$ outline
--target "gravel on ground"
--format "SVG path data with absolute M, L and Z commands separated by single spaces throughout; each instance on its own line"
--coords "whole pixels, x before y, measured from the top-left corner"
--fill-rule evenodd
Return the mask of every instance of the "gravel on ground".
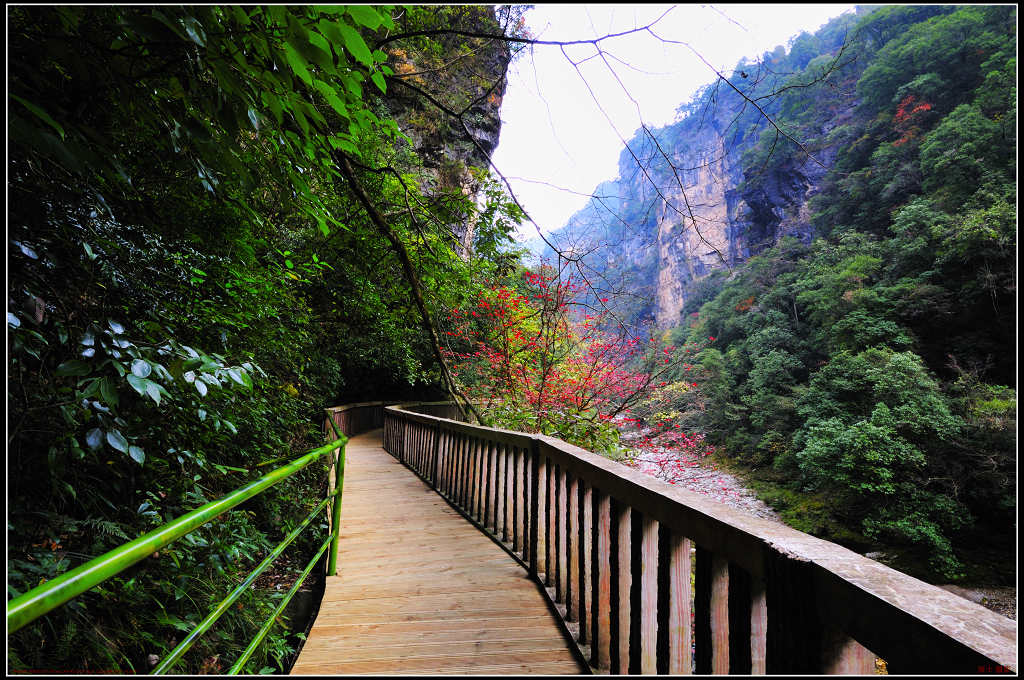
M 699 493 L 717 501 L 765 519 L 782 522 L 777 512 L 762 501 L 735 476 L 722 470 L 700 449 L 680 449 L 667 446 L 648 445 L 640 449 L 630 449 L 629 464 L 645 473 L 674 485 Z M 637 437 L 623 438 L 623 443 L 628 447 Z
M 982 605 L 991 610 L 1016 621 L 1016 602 L 1017 592 L 1015 587 L 962 586 L 953 584 L 940 585 L 940 587 L 955 594 Z
M 652 446 L 648 444 L 640 449 L 631 449 L 629 464 L 639 470 L 669 483 L 704 495 L 714 500 L 762 518 L 782 523 L 780 516 L 769 506 L 759 499 L 735 476 L 722 470 L 707 456 L 692 450 L 682 450 L 665 446 Z M 1016 621 L 1016 587 L 999 587 L 943 585 L 941 587 Z M 628 448 L 631 441 L 636 441 L 642 434 L 631 433 L 632 436 L 624 436 L 623 442 Z

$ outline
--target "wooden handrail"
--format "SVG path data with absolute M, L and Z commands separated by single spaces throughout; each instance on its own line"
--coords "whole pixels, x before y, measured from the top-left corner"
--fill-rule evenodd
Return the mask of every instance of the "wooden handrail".
M 484 427 L 411 410 L 443 412 L 443 403 L 381 407 L 385 449 L 409 467 L 509 552 L 544 586 L 584 656 L 595 670 L 627 673 L 873 673 L 876 654 L 887 661 L 889 673 L 973 673 L 986 670 L 1016 670 L 1016 622 L 951 593 L 901 573 L 840 546 L 726 506 L 551 437 Z

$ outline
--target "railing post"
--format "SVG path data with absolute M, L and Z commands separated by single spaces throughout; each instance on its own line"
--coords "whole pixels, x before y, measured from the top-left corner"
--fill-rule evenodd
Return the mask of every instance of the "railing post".
M 344 479 L 345 451 L 345 444 L 338 448 L 335 463 L 335 496 L 332 509 L 332 538 L 329 555 L 327 572 L 329 576 L 337 575 L 337 559 L 340 534 L 340 521 L 342 505 L 342 495 Z
M 612 673 L 629 674 L 632 603 L 631 599 L 632 577 L 632 538 L 631 533 L 632 509 L 623 502 L 613 499 L 612 508 L 612 530 L 615 535 L 615 543 L 611 553 L 614 561 L 612 578 L 617 586 L 613 595 L 611 604 L 617 623 L 617 644 L 612 653 Z
M 579 620 L 580 604 L 579 582 L 580 578 L 580 555 L 579 490 L 577 478 L 571 473 L 567 473 L 565 486 L 567 499 L 566 506 L 567 520 L 565 524 L 567 563 L 565 570 L 565 599 L 567 607 L 566 620 L 573 622 Z
M 537 515 L 536 519 L 537 533 L 536 549 L 538 575 L 544 573 L 547 580 L 547 565 L 546 538 L 545 533 L 547 529 L 546 498 L 546 465 L 542 457 L 538 456 L 536 467 L 531 467 L 530 473 L 536 481 L 531 480 L 531 495 L 536 488 L 537 506 Z M 546 582 L 541 585 L 547 586 Z
M 591 621 L 590 613 L 593 607 L 594 591 L 592 587 L 592 526 L 593 510 L 592 491 L 590 486 L 582 478 L 579 482 L 580 496 L 580 541 L 581 553 L 580 558 L 581 566 L 578 591 L 579 595 L 579 640 L 581 644 L 592 644 Z
M 471 479 L 470 475 L 471 469 L 470 465 L 472 440 L 471 436 L 467 434 L 463 434 L 460 439 L 460 488 L 459 503 L 463 509 L 468 511 L 470 494 L 470 485 Z
M 512 464 L 512 478 L 511 482 L 512 494 L 512 516 L 511 536 L 514 553 L 525 555 L 524 540 L 524 510 L 526 494 L 526 488 L 523 478 L 523 460 L 525 456 L 524 449 L 514 445 L 511 450 Z
M 766 589 L 763 575 L 752 578 L 751 585 L 751 616 L 750 620 L 751 652 L 751 675 L 766 675 L 766 652 L 767 618 Z
M 438 481 L 440 473 L 440 457 L 439 453 L 440 449 L 441 433 L 441 425 L 437 424 L 434 430 L 433 455 L 433 463 L 432 467 L 433 471 L 431 481 L 432 488 L 436 490 L 438 486 Z
M 529 534 L 528 543 L 530 574 L 534 579 L 538 578 L 538 551 L 539 537 L 538 533 L 539 517 L 539 464 L 540 460 L 539 443 L 536 439 L 531 439 L 527 469 L 527 474 L 530 490 L 528 530 Z
M 593 599 L 591 615 L 592 663 L 596 668 L 609 669 L 611 662 L 611 644 L 610 640 L 611 622 L 611 498 L 604 492 L 593 488 L 592 493 L 593 514 L 592 519 L 592 534 L 591 571 Z
M 556 466 L 554 506 L 555 510 L 554 553 L 555 561 L 554 576 L 556 595 L 556 601 L 567 605 L 566 592 L 567 581 L 566 576 L 567 568 L 566 559 L 567 555 L 566 542 L 567 509 L 566 490 L 566 474 L 563 466 Z
M 856 675 L 871 674 L 875 673 L 875 654 L 841 631 L 828 626 L 823 632 L 822 665 L 822 672 L 826 674 Z
M 640 611 L 633 614 L 640 617 L 639 651 L 640 661 L 639 672 L 645 674 L 657 674 L 658 606 L 658 585 L 657 581 L 659 561 L 664 560 L 666 556 L 659 554 L 658 545 L 659 523 L 644 515 L 642 519 L 640 574 L 634 574 L 634 579 L 639 577 L 640 585 Z
M 476 518 L 480 515 L 477 511 L 478 503 L 480 496 L 480 482 L 481 478 L 480 469 L 480 453 L 482 445 L 482 440 L 475 436 L 470 438 L 470 489 L 468 500 L 467 510 L 471 518 Z
M 410 444 L 410 424 L 407 419 L 403 419 L 402 424 L 402 433 L 401 454 L 399 458 L 403 463 L 408 461 L 409 453 L 411 447 Z
M 728 674 L 730 669 L 729 602 L 729 563 L 722 555 L 712 554 L 710 561 L 710 573 L 711 577 L 710 590 L 710 610 L 709 615 L 711 632 L 712 652 L 711 659 L 713 674 Z
M 481 461 L 482 475 L 481 488 L 482 494 L 481 511 L 481 526 L 486 530 L 490 525 L 490 517 L 492 509 L 491 495 L 493 490 L 492 480 L 493 462 L 493 454 L 494 444 L 490 441 L 486 441 L 482 443 L 481 452 Z
M 670 532 L 667 538 L 668 555 L 667 574 L 668 597 L 667 638 L 668 648 L 667 673 L 672 674 L 692 674 L 692 632 L 691 625 L 692 597 L 691 576 L 692 572 L 691 551 L 692 546 L 691 541 L 675 532 Z
M 496 516 L 495 533 L 503 543 L 508 543 L 509 539 L 508 517 L 509 481 L 508 475 L 510 451 L 506 444 L 500 443 L 496 448 L 498 455 L 497 468 L 496 472 L 497 478 Z
M 555 586 L 555 500 L 555 462 L 548 458 L 543 463 L 544 473 L 541 489 L 544 496 L 544 553 L 544 586 Z

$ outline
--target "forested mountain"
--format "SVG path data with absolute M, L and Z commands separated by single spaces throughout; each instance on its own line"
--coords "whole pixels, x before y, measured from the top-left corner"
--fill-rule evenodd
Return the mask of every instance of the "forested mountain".
M 1011 560 L 1015 513 L 1016 139 L 1016 13 L 1013 7 L 907 6 L 857 9 L 751 63 L 741 63 L 681 108 L 681 120 L 664 128 L 638 131 L 621 155 L 619 177 L 596 188 L 594 199 L 553 238 L 562 247 L 590 253 L 583 262 L 598 277 L 643 294 L 618 308 L 635 322 L 651 318 L 679 344 L 712 339 L 693 365 L 674 373 L 679 385 L 698 375 L 698 388 L 685 391 L 672 415 L 718 444 L 762 481 L 763 491 L 798 527 L 855 545 L 910 545 L 947 579 L 963 572 L 959 559 L 980 544 L 1003 547 L 1003 559 Z
M 316 424 L 323 407 L 354 401 L 445 394 L 426 328 L 441 308 L 457 305 L 502 258 L 495 248 L 507 240 L 506 207 L 481 170 L 497 140 L 498 112 L 511 50 L 503 40 L 459 36 L 439 28 L 499 37 L 515 28 L 517 11 L 472 7 L 275 7 L 8 7 L 8 163 L 8 593 L 14 596 L 221 495 L 267 470 L 257 463 L 296 455 L 323 441 Z M 259 556 L 322 499 L 325 469 L 315 465 L 231 516 L 172 546 L 9 639 L 9 668 L 147 671 L 231 589 Z M 174 669 L 180 672 L 222 672 L 275 606 L 262 586 L 240 602 Z M 246 670 L 281 668 L 297 640 L 278 627 Z M 313 539 L 302 538 L 285 554 L 291 565 L 305 564 Z M 478 199 L 486 208 L 465 228 Z

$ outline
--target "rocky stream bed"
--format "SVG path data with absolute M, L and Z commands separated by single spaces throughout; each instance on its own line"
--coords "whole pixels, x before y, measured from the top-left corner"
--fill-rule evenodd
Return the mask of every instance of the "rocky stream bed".
M 648 432 L 628 431 L 623 433 L 622 443 L 631 450 L 630 464 L 641 471 L 672 484 L 706 496 L 714 500 L 762 518 L 783 523 L 778 513 L 761 500 L 734 475 L 720 469 L 713 460 L 702 452 L 701 447 L 685 446 L 681 448 L 651 444 Z M 948 584 L 939 584 L 945 590 L 970 600 L 1011 619 L 1016 620 L 1016 588 L 1001 586 L 967 586 Z M 867 557 L 874 559 L 883 558 L 880 553 L 866 553 Z

